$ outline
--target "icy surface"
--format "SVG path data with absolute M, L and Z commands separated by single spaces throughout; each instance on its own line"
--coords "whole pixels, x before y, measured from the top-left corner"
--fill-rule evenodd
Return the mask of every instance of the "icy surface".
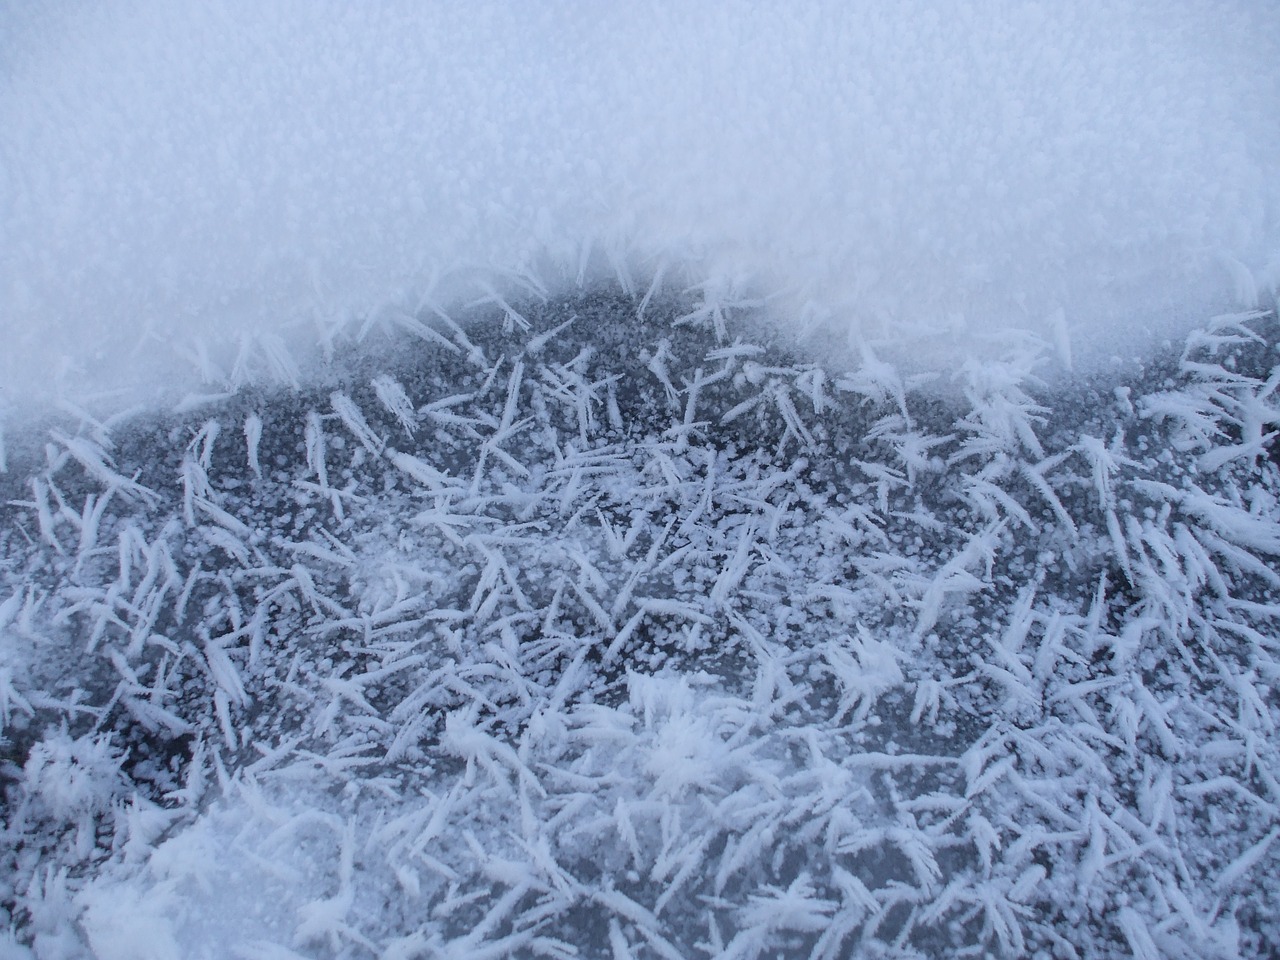
M 1280 954 L 1280 457 L 1280 67 L 1280 16 L 1265 2 L 997 3 L 640 4 L 0 3 L 0 960 L 579 957 L 1271 957 Z
M 196 377 L 205 351 L 235 350 L 263 335 L 309 346 L 375 314 L 415 313 L 428 293 L 445 308 L 530 281 L 561 289 L 584 270 L 704 284 L 770 300 L 786 326 L 897 341 L 901 355 L 972 348 L 969 331 L 1021 327 L 1106 359 L 1114 341 L 1185 330 L 1215 312 L 1246 307 L 1277 280 L 1280 224 L 1280 19 L 1271 3 L 1237 0 L 1112 3 L 632 3 L 379 3 L 376 8 L 302 0 L 205 4 L 131 0 L 113 4 L 5 3 L 0 10 L 0 376 L 11 399 Z
M 327 371 L 295 388 L 266 385 L 189 397 L 172 410 L 104 421 L 69 407 L 14 440 L 3 482 L 0 708 L 5 744 L 0 900 L 15 925 L 15 956 L 49 958 L 1003 956 L 1273 957 L 1280 946 L 1277 620 L 1280 616 L 1277 322 L 1273 313 L 1226 315 L 1131 373 L 1047 388 L 1036 377 L 1053 348 L 1021 337 L 997 359 L 924 383 L 868 354 L 856 371 L 835 372 L 783 350 L 743 313 L 714 314 L 696 300 L 637 300 L 613 288 L 483 314 L 339 351 Z

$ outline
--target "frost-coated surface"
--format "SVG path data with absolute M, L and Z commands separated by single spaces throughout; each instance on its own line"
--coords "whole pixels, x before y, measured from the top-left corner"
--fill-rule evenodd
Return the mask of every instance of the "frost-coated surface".
M 1022 327 L 1107 358 L 1113 341 L 1142 341 L 1150 328 L 1180 336 L 1208 315 L 1246 307 L 1280 278 L 1280 16 L 1268 0 L 1127 0 L 1123 2 L 785 2 L 495 3 L 126 0 L 108 4 L 13 2 L 0 5 L 0 368 L 11 398 L 193 376 L 189 358 L 264 333 L 307 346 L 378 310 L 417 309 L 425 293 L 448 307 L 529 272 L 560 288 L 607 263 L 642 275 L 669 268 L 770 298 L 787 327 L 896 340 L 903 356 L 965 347 L 969 330 Z
M 0 960 L 839 957 L 1256 958 L 1280 956 L 1280 349 L 1280 19 L 1270 2 L 686 3 L 0 2 Z
M 1280 950 L 1280 761 L 1277 756 L 1280 481 L 1275 452 L 1280 372 L 1275 314 L 1226 315 L 1132 372 L 1048 389 L 1035 377 L 1049 346 L 1022 336 L 995 359 L 931 382 L 903 377 L 872 353 L 844 373 L 789 355 L 737 312 L 699 301 L 635 298 L 604 288 L 480 317 L 346 346 L 298 388 L 258 386 L 189 396 L 174 411 L 103 420 L 68 407 L 13 441 L 4 492 L 0 697 L 6 749 L 0 897 L 15 926 L 12 957 L 714 957 L 815 956 L 1267 957 Z

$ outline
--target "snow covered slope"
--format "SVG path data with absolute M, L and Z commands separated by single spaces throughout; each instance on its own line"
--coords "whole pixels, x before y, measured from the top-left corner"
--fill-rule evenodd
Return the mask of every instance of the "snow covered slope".
M 418 309 L 425 294 L 446 308 L 530 281 L 561 290 L 587 273 L 620 272 L 644 284 L 658 271 L 770 301 L 787 327 L 905 340 L 904 357 L 946 335 L 967 348 L 971 330 L 1018 327 L 1056 335 L 1106 359 L 1114 343 L 1172 330 L 1175 335 L 1275 284 L 1280 232 L 1280 21 L 1272 4 L 1250 0 L 1174 0 L 1101 4 L 990 2 L 618 4 L 439 3 L 185 2 L 134 0 L 110 4 L 0 4 L 0 374 L 10 398 L 195 376 L 185 357 L 264 332 L 307 348 L 380 312 Z
M 36 444 L 12 450 L 0 530 L 0 716 L 7 737 L 0 898 L 16 927 L 15 957 L 669 957 L 845 956 L 1266 957 L 1280 949 L 1276 618 L 1280 616 L 1280 473 L 1275 454 L 1280 368 L 1275 314 L 1228 315 L 1134 373 L 1047 390 L 1036 378 L 1047 345 L 1028 340 L 930 386 L 903 377 L 869 353 L 855 372 L 839 374 L 761 340 L 746 319 L 670 300 L 639 305 L 620 291 L 593 289 L 508 316 L 337 354 L 326 380 L 189 400 L 182 410 L 103 423 L 75 409 L 52 415 Z

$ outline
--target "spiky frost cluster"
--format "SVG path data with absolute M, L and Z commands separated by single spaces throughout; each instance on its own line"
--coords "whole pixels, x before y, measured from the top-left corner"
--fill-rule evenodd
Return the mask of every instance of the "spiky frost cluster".
M 190 397 L 170 413 L 104 420 L 70 407 L 8 450 L 0 622 L 0 709 L 6 753 L 0 896 L 14 929 L 0 956 L 77 957 L 893 956 L 1242 957 L 1280 950 L 1277 660 L 1280 474 L 1272 445 L 1280 415 L 1274 315 L 1223 317 L 1188 341 L 1184 354 L 1131 376 L 1051 389 L 1036 378 L 1042 345 L 1013 340 L 1002 361 L 969 366 L 952 379 L 905 378 L 868 349 L 856 369 L 836 372 L 749 337 L 755 329 L 714 300 L 692 307 L 598 291 L 521 306 L 471 326 L 406 317 L 388 349 L 352 347 L 327 370 L 300 375 L 278 343 L 258 360 L 297 389 L 248 385 L 252 356 L 223 376 L 224 392 Z

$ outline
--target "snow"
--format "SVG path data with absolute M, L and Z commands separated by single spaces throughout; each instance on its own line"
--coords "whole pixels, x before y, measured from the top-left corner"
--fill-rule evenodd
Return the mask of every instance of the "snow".
M 1184 333 L 1210 314 L 1267 304 L 1280 274 L 1280 23 L 1265 2 L 1132 1 L 1101 9 L 1068 4 L 848 4 L 658 3 L 589 9 L 577 4 L 380 4 L 376 11 L 307 2 L 198 4 L 135 0 L 114 5 L 6 4 L 0 16 L 0 221 L 6 235 L 0 263 L 0 374 L 12 399 L 195 382 L 219 364 L 262 365 L 284 383 L 298 380 L 288 355 L 378 324 L 416 323 L 422 309 L 560 290 L 606 274 L 641 292 L 653 279 L 706 290 L 709 302 L 766 298 L 779 322 L 800 333 L 823 331 L 842 350 L 872 339 L 902 358 L 968 352 L 990 330 L 1028 329 L 1056 342 L 1061 359 L 1105 361 L 1134 342 Z
M 1104 11 L 1059 4 L 535 5 L 128 3 L 0 5 L 0 958 L 230 958 L 965 956 L 1244 958 L 1280 953 L 1280 642 L 1280 318 L 1280 19 L 1262 3 L 1132 2 Z

